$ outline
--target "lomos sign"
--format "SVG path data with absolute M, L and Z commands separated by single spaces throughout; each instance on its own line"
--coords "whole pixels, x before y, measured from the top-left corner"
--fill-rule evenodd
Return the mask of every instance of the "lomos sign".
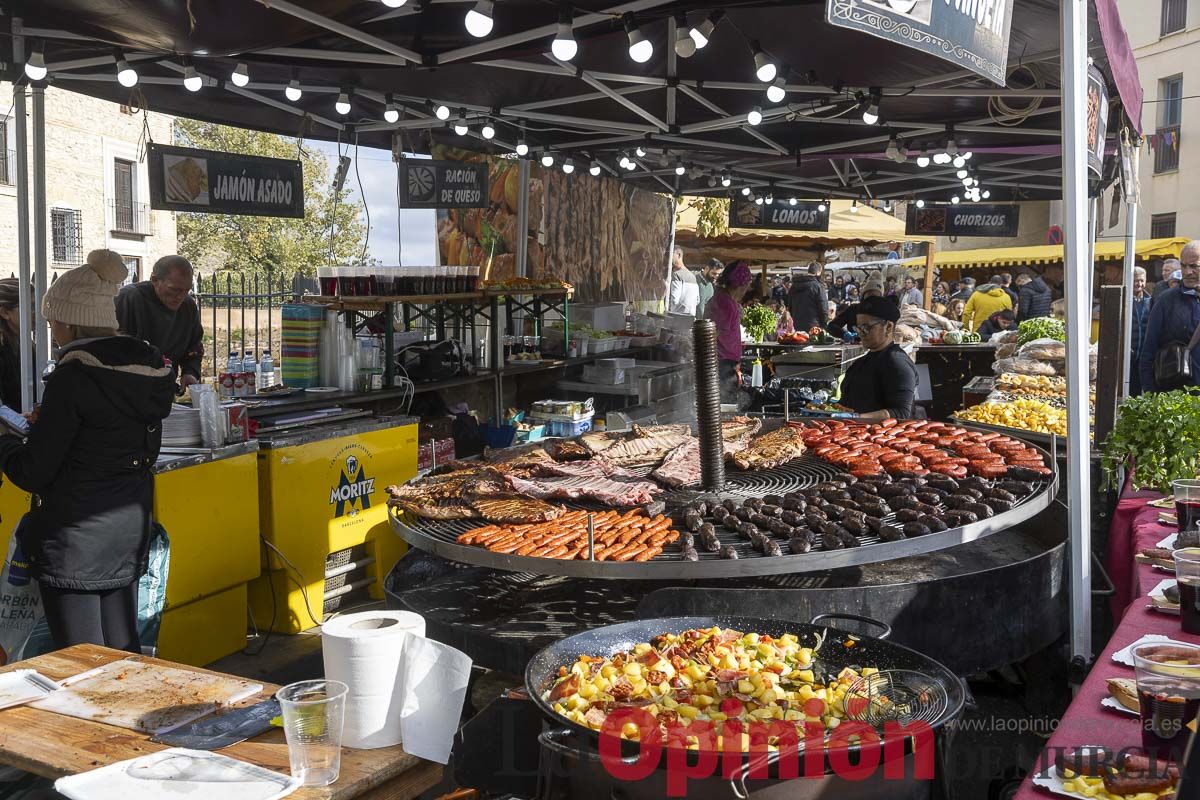
M 399 207 L 436 209 L 485 207 L 489 206 L 489 187 L 488 164 L 482 163 L 412 159 L 401 160 Z
M 300 218 L 304 216 L 303 173 L 301 162 L 297 160 L 262 157 L 155 144 L 149 144 L 147 153 L 149 164 L 150 208 L 177 211 Z
M 820 201 L 798 201 L 794 206 L 786 202 L 778 202 L 760 205 L 737 198 L 730 202 L 730 213 L 729 226 L 735 228 L 757 228 L 788 229 L 810 231 L 827 231 L 829 227 L 829 217 L 828 204 L 822 211 Z
M 1020 206 L 1014 204 L 996 205 L 953 205 L 919 208 L 910 204 L 907 211 L 906 235 L 930 235 L 976 237 L 1014 237 L 1018 235 Z
M 959 65 L 1002 86 L 1006 85 L 1007 61 L 1014 0 L 827 0 L 826 18 L 831 24 L 860 31 L 928 53 Z

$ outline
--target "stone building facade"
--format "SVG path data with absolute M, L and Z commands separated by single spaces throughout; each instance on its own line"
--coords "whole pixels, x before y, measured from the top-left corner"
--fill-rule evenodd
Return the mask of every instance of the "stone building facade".
M 162 255 L 177 252 L 176 225 L 173 211 L 150 211 L 147 164 L 144 154 L 146 136 L 156 143 L 171 144 L 173 117 L 155 112 L 147 114 L 112 103 L 50 86 L 45 95 L 46 144 L 47 246 L 48 261 L 52 274 L 79 265 L 91 249 L 110 248 L 125 257 L 131 280 L 147 278 L 153 262 Z M 0 249 L 0 278 L 18 273 L 15 138 L 11 83 L 0 83 L 0 105 L 7 109 L 0 132 L 0 240 L 8 244 Z M 33 111 L 30 94 L 26 103 L 27 116 Z M 27 119 L 28 131 L 32 134 L 32 119 Z

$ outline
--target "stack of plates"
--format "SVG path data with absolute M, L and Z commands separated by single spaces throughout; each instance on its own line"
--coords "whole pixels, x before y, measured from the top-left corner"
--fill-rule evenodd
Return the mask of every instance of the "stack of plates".
M 174 404 L 170 413 L 163 423 L 163 430 L 162 447 L 196 447 L 202 444 L 200 414 L 199 410 L 186 406 Z

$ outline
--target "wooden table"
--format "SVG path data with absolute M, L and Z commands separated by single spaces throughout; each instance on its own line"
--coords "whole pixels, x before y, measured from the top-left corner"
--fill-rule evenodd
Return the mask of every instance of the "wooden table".
M 84 772 L 167 748 L 149 741 L 147 736 L 127 729 L 25 707 L 0 710 L 0 763 L 51 779 Z M 369 750 L 343 749 L 340 778 L 330 787 L 316 789 L 302 788 L 290 796 L 299 800 L 323 798 L 330 800 L 410 800 L 435 785 L 441 778 L 442 766 L 406 754 L 400 746 Z M 133 657 L 127 653 L 93 645 L 80 645 L 9 665 L 0 671 L 30 667 L 57 681 L 117 660 Z M 288 751 L 282 730 L 272 730 L 251 740 L 220 750 L 222 754 L 288 775 L 289 771 Z M 247 706 L 272 696 L 279 687 L 265 684 L 262 693 L 245 701 Z M 144 661 L 187 670 L 208 671 L 157 659 L 139 657 Z

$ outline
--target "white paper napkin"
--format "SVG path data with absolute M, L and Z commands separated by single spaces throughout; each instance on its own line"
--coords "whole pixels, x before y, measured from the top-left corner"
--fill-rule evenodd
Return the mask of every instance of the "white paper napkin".
M 1101 705 L 1105 707 L 1127 715 L 1135 716 L 1139 716 L 1139 712 L 1131 710 L 1109 695 L 1101 700 Z

